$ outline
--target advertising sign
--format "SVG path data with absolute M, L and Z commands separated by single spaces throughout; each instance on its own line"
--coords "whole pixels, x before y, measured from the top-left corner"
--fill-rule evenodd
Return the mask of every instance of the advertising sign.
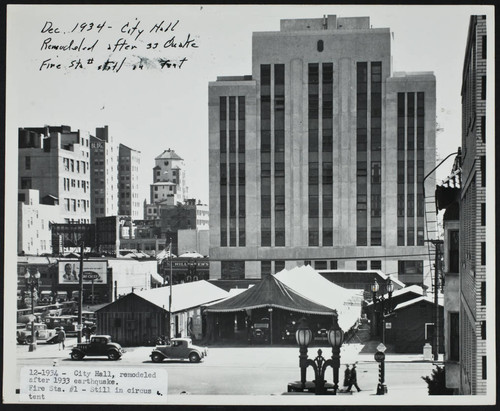
M 83 261 L 83 284 L 90 284 L 94 281 L 94 284 L 107 284 L 107 261 Z M 58 271 L 59 284 L 79 284 L 80 262 L 73 260 L 71 261 L 59 261 Z

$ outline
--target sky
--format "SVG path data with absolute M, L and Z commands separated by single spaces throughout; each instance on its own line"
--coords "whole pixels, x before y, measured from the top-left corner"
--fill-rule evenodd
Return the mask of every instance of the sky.
M 331 13 L 341 17 L 369 16 L 373 28 L 390 28 L 393 33 L 391 48 L 393 71 L 433 71 L 436 77 L 437 91 L 437 122 L 441 130 L 437 136 L 438 159 L 444 158 L 461 144 L 461 103 L 460 94 L 464 54 L 470 14 L 488 14 L 493 8 L 482 6 L 341 6 L 330 5 L 308 6 L 194 6 L 20 5 L 10 5 L 7 14 L 7 153 L 16 151 L 18 127 L 39 127 L 45 125 L 68 125 L 72 128 L 94 133 L 96 127 L 107 125 L 114 140 L 141 152 L 140 179 L 140 200 L 148 199 L 154 158 L 170 147 L 185 160 L 189 196 L 208 204 L 208 82 L 216 80 L 217 76 L 251 74 L 252 31 L 278 31 L 281 18 L 318 18 Z M 116 72 L 109 64 L 106 71 L 97 69 L 108 59 L 120 63 L 124 57 L 126 62 Z M 446 177 L 451 167 L 452 159 L 437 170 L 437 181 Z M 68 45 L 72 39 L 81 50 L 74 51 L 52 48 L 58 45 Z M 159 58 L 175 63 L 177 67 L 159 66 Z M 138 68 L 139 57 L 143 58 L 143 69 Z

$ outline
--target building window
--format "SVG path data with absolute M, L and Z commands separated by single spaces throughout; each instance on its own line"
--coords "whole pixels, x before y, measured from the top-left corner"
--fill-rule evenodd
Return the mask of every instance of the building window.
M 449 333 L 450 336 L 449 341 L 449 354 L 448 359 L 452 361 L 459 361 L 459 345 L 460 341 L 459 334 L 459 312 L 450 312 L 449 315 L 450 324 Z
M 481 226 L 485 226 L 486 224 L 486 203 L 481 203 Z
M 486 356 L 482 356 L 482 379 L 485 380 L 487 379 L 487 358 Z
M 486 100 L 486 76 L 482 76 L 481 79 L 481 98 L 482 100 Z
M 486 263 L 486 242 L 481 242 L 481 265 L 485 265 Z
M 449 252 L 448 259 L 449 268 L 448 266 L 448 272 L 453 273 L 459 273 L 459 230 L 450 230 L 448 234 L 449 245 L 448 248 Z
M 398 278 L 402 281 L 408 285 L 415 284 L 423 284 L 423 260 L 405 260 L 403 261 L 398 261 Z
M 372 269 L 381 270 L 381 260 L 372 260 L 370 263 L 370 268 Z
M 22 177 L 21 180 L 21 189 L 31 189 L 32 187 L 32 182 L 31 178 L 27 177 Z
M 25 168 L 26 170 L 30 170 L 31 168 L 31 158 L 30 156 L 26 156 L 25 159 Z
M 324 48 L 324 44 L 323 40 L 318 40 L 317 43 L 317 48 L 318 52 L 322 52 Z
M 327 261 L 315 261 L 314 268 L 317 270 L 326 270 L 327 268 Z
M 481 321 L 481 337 L 484 341 L 486 338 L 486 321 Z
M 221 261 L 221 279 L 245 279 L 245 261 Z
M 486 282 L 484 281 L 482 282 L 481 283 L 481 305 L 485 306 L 486 304 Z
M 359 270 L 367 270 L 367 261 L 365 260 L 363 261 L 356 261 L 356 269 Z
M 261 278 L 271 275 L 271 261 L 261 261 Z
M 285 261 L 281 260 L 277 260 L 279 261 L 275 261 L 275 268 L 274 272 L 277 273 L 283 270 L 284 270 L 285 266 Z

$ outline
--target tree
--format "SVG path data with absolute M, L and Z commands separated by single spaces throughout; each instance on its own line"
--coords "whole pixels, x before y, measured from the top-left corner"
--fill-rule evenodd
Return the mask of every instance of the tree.
M 453 395 L 453 389 L 446 388 L 445 368 L 444 366 L 440 367 L 439 365 L 436 365 L 436 369 L 432 370 L 432 373 L 430 377 L 429 376 L 421 377 L 424 381 L 426 381 L 428 385 L 428 391 L 429 395 Z

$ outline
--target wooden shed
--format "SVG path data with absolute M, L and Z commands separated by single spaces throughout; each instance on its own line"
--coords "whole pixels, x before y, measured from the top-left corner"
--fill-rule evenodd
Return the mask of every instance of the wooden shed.
M 169 320 L 168 311 L 154 304 L 134 293 L 131 293 L 103 307 L 96 312 L 97 318 L 97 333 L 112 336 L 113 340 L 125 346 L 144 345 L 148 339 L 168 334 L 168 328 Z
M 397 353 L 422 353 L 425 342 L 434 345 L 434 338 L 436 307 L 432 298 L 426 296 L 422 296 L 399 304 L 395 307 L 394 312 L 385 319 L 385 339 L 387 343 L 394 344 L 394 348 Z M 443 303 L 439 300 L 439 352 L 443 353 Z

